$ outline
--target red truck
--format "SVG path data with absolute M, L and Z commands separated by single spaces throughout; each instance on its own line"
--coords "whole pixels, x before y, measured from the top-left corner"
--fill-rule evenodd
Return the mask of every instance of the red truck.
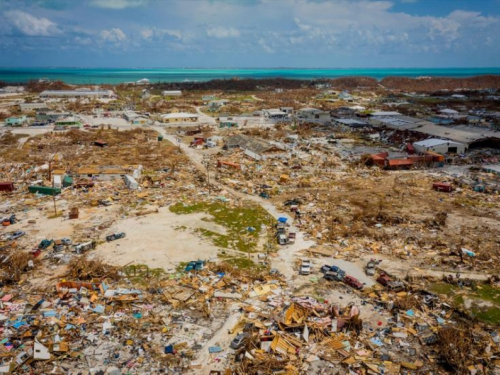
M 350 275 L 344 277 L 344 282 L 350 286 L 356 289 L 361 289 L 363 288 L 363 284 L 357 279 L 352 276 L 348 276 Z

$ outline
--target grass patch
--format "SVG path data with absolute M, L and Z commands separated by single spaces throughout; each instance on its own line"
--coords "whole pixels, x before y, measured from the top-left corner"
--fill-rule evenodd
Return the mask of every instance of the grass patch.
M 242 257 L 240 258 L 234 258 L 225 260 L 225 262 L 238 268 L 239 269 L 252 269 L 258 271 L 265 269 L 265 266 L 259 265 L 254 262 L 250 259 Z
M 484 322 L 489 324 L 500 325 L 500 289 L 494 287 L 488 284 L 479 284 L 475 290 L 466 289 L 462 289 L 456 286 L 446 283 L 436 283 L 429 286 L 429 290 L 437 294 L 443 294 L 453 298 L 454 306 L 458 308 L 464 308 L 465 299 L 471 299 L 473 307 L 468 311 L 471 315 Z M 479 302 L 482 301 L 487 301 L 495 306 L 481 307 L 473 301 Z M 465 294 L 455 294 L 459 291 L 465 291 Z
M 212 219 L 208 220 L 227 228 L 227 235 L 223 235 L 206 229 L 197 229 L 198 232 L 211 239 L 214 245 L 226 248 L 247 252 L 253 252 L 257 251 L 258 240 L 261 226 L 269 224 L 273 219 L 268 213 L 259 206 L 235 207 L 230 207 L 221 202 L 211 203 L 202 202 L 189 205 L 180 203 L 170 206 L 170 211 L 179 214 L 189 214 L 201 212 L 207 213 L 211 215 Z M 254 228 L 254 231 L 248 231 L 249 227 Z
M 165 270 L 162 268 L 151 268 L 144 264 L 138 264 L 136 265 L 130 265 L 124 268 L 123 267 L 123 271 L 127 277 L 131 282 L 135 284 L 148 285 L 152 279 L 159 279 L 165 274 Z
M 485 284 L 483 285 L 478 285 L 476 292 L 477 297 L 483 300 L 489 301 L 500 305 L 500 290 L 491 286 L 492 285 Z
M 177 274 L 178 273 L 184 272 L 185 269 L 189 262 L 180 262 L 176 267 L 175 269 Z
M 479 311 L 473 308 L 473 312 L 475 313 L 476 318 L 487 323 L 495 325 L 500 325 L 500 308 L 496 307 L 491 307 L 481 311 Z

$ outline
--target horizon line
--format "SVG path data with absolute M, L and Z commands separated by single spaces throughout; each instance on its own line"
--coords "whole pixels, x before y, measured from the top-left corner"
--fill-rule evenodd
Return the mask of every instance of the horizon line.
M 94 67 L 72 66 L 34 66 L 30 67 L 8 66 L 0 66 L 0 69 L 105 69 L 128 70 L 156 70 L 160 69 L 185 70 L 239 70 L 237 69 L 246 70 L 254 69 L 263 70 L 296 70 L 372 70 L 395 69 L 500 69 L 500 66 L 480 67 L 456 67 L 458 66 L 450 67 L 358 67 L 354 68 L 350 67 L 339 67 L 335 68 L 327 67 L 114 67 L 98 66 Z

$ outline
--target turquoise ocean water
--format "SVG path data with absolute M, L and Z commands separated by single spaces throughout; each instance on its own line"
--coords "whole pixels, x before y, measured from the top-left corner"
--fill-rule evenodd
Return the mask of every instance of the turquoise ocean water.
M 161 82 L 204 81 L 215 79 L 227 79 L 235 77 L 246 78 L 263 78 L 278 77 L 295 79 L 335 78 L 349 76 L 367 76 L 379 79 L 389 76 L 417 77 L 422 76 L 462 77 L 490 74 L 500 74 L 500 68 L 402 68 L 380 69 L 100 69 L 94 68 L 90 69 L 84 68 L 0 68 L 0 81 L 11 82 L 26 82 L 34 79 L 47 78 L 51 80 L 60 80 L 72 84 L 115 84 L 127 82 L 132 82 L 145 78 L 149 79 L 152 83 Z

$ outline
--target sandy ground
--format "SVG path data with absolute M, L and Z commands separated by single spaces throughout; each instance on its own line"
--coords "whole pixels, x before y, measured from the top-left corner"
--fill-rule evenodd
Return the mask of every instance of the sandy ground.
M 120 265 L 128 264 L 132 262 L 136 264 L 145 264 L 152 268 L 163 267 L 166 271 L 174 269 L 177 263 L 216 257 L 219 248 L 210 243 L 210 239 L 206 239 L 192 232 L 197 228 L 204 228 L 218 233 L 225 234 L 225 228 L 213 223 L 201 220 L 209 216 L 203 213 L 180 215 L 170 212 L 168 208 L 160 208 L 159 213 L 138 217 L 132 217 L 120 220 L 108 229 L 107 233 L 126 232 L 126 238 L 101 244 L 93 254 L 101 257 L 106 261 Z
M 340 268 L 346 272 L 346 274 L 354 277 L 364 284 L 365 287 L 369 287 L 374 286 L 375 282 L 372 277 L 367 276 L 362 266 L 359 265 L 352 262 L 347 261 L 340 259 L 326 258 L 324 264 L 334 265 Z
M 375 256 L 364 256 L 360 262 L 366 263 L 371 257 L 382 261 L 379 266 L 379 268 L 386 271 L 392 275 L 403 280 L 409 275 L 415 275 L 430 276 L 440 278 L 446 275 L 455 275 L 458 269 L 451 269 L 447 270 L 443 269 L 433 269 L 431 266 L 421 265 L 420 260 L 414 259 L 409 259 L 404 261 L 400 259 L 392 259 L 382 255 L 378 254 Z M 459 270 L 463 278 L 468 278 L 476 280 L 486 280 L 489 276 L 486 272 L 478 273 Z

